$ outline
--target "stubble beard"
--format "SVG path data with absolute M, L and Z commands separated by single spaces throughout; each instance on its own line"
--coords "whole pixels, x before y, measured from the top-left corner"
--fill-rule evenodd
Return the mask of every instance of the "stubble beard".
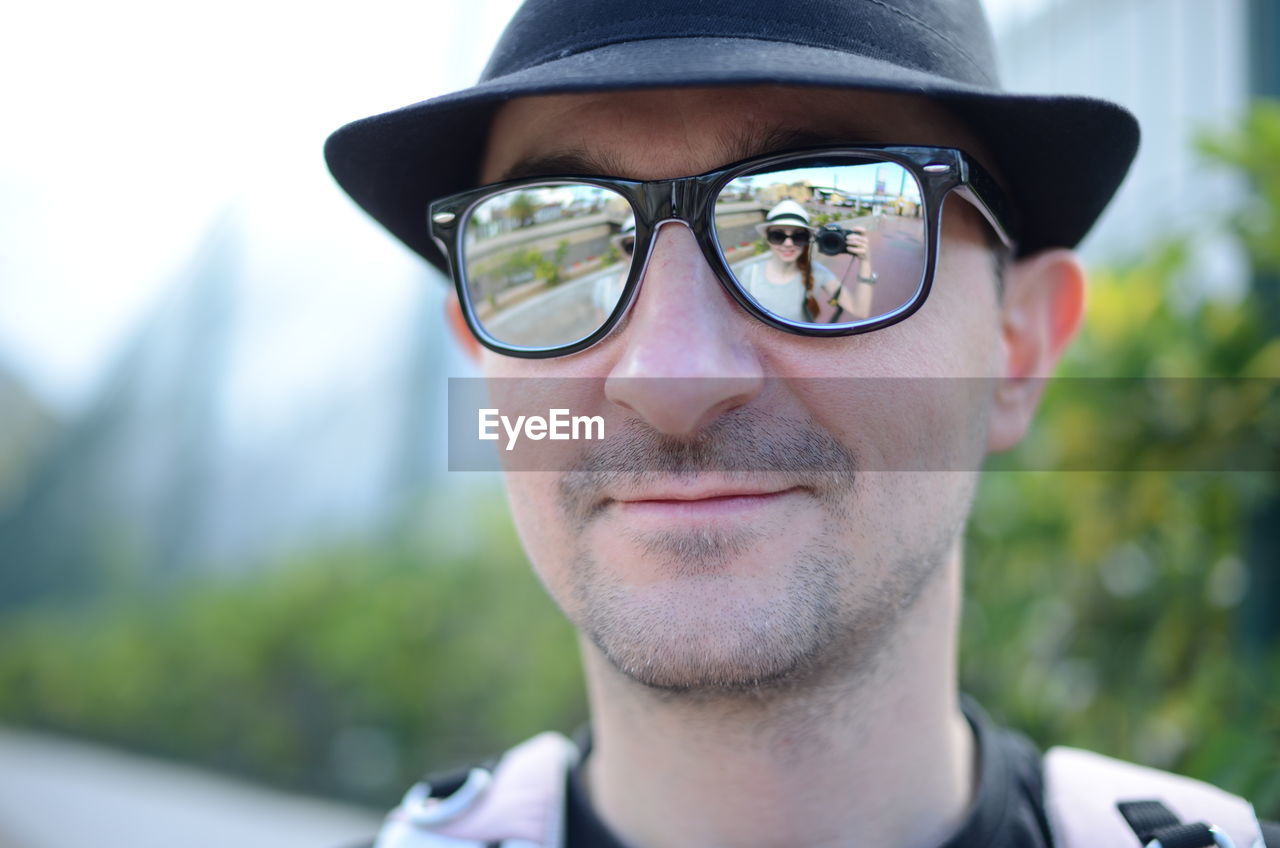
M 659 694 L 689 698 L 759 697 L 820 686 L 864 672 L 891 642 L 898 620 L 945 561 L 955 537 L 950 527 L 933 538 L 895 539 L 896 544 L 855 551 L 840 530 L 879 523 L 861 512 L 869 501 L 865 479 L 847 448 L 815 429 L 770 427 L 756 415 L 725 416 L 724 432 L 713 433 L 701 444 L 673 446 L 649 434 L 627 442 L 621 451 L 600 452 L 562 482 L 561 497 L 567 513 L 576 519 L 578 544 L 571 565 L 572 609 L 565 609 L 580 631 L 623 676 Z M 644 558 L 646 570 L 663 578 L 640 588 L 618 577 L 626 570 L 599 558 L 585 543 L 598 512 L 591 499 L 614 475 L 642 473 L 686 474 L 727 468 L 721 445 L 735 445 L 739 463 L 747 444 L 748 473 L 794 473 L 820 507 L 823 529 L 771 563 L 756 562 L 756 579 L 746 579 L 732 563 L 767 542 L 765 529 L 652 532 L 625 537 L 632 551 Z M 789 433 L 784 439 L 764 434 Z
M 811 554 L 795 562 L 791 579 L 780 594 L 769 599 L 735 593 L 734 578 L 710 572 L 706 558 L 692 559 L 683 564 L 689 573 L 641 594 L 603 575 L 609 570 L 584 552 L 576 562 L 575 598 L 582 612 L 581 630 L 620 673 L 643 686 L 672 693 L 716 692 L 727 693 L 773 688 L 813 665 L 824 647 L 837 639 L 836 622 L 841 619 L 835 607 L 838 562 Z M 667 540 L 674 549 L 689 550 L 710 542 L 675 538 Z
M 583 550 L 576 559 L 574 593 L 580 630 L 621 675 L 659 694 L 708 699 L 770 696 L 833 686 L 867 674 L 890 645 L 900 620 L 945 561 L 949 546 L 938 544 L 925 554 L 911 553 L 894 562 L 868 561 L 824 538 L 808 543 L 786 562 L 777 563 L 774 572 L 786 576 L 775 593 L 735 595 L 734 577 L 716 573 L 714 560 L 730 557 L 755 541 L 750 533 L 733 538 L 673 536 L 648 540 L 651 547 L 665 548 L 664 571 L 684 571 L 677 579 L 641 593 L 611 577 L 612 570 Z

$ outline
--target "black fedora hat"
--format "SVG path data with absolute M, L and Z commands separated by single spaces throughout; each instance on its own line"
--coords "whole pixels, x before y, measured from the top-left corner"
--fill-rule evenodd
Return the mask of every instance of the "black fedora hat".
M 329 136 L 324 153 L 333 176 L 358 204 L 402 241 L 443 270 L 447 261 L 427 234 L 426 211 L 429 200 L 475 186 L 491 118 L 502 102 L 522 96 L 663 87 L 768 84 L 834 87 L 925 95 L 945 105 L 980 137 L 994 157 L 1021 218 L 1018 252 L 1021 256 L 1047 247 L 1076 245 L 1088 231 L 1123 179 L 1138 146 L 1138 126 L 1130 113 L 1116 104 L 1084 97 L 1005 93 L 998 84 L 991 33 L 978 0 L 808 0 L 785 7 L 761 0 L 526 0 L 505 30 L 477 86 L 350 123 Z

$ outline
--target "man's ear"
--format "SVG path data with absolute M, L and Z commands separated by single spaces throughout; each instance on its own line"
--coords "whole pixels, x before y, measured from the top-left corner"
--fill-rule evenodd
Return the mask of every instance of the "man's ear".
M 988 450 L 994 452 L 1010 449 L 1023 438 L 1035 413 L 1046 382 L 1080 325 L 1084 308 L 1086 275 L 1076 253 L 1065 249 L 1053 249 L 1037 253 L 1013 263 L 1006 273 L 1006 287 L 1001 306 L 1000 370 L 988 427 Z
M 474 362 L 478 362 L 482 350 L 481 346 L 472 333 L 462 312 L 460 304 L 456 293 L 452 293 L 445 298 L 444 307 L 446 321 L 460 347 Z

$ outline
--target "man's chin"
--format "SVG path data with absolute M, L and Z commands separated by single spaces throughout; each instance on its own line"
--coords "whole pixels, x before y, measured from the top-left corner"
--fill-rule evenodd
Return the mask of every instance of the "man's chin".
M 831 629 L 838 618 L 833 609 L 829 582 L 811 570 L 807 577 L 780 588 L 771 581 L 719 574 L 688 576 L 643 590 L 614 590 L 606 597 L 591 598 L 589 620 L 582 622 L 584 632 L 614 668 L 630 680 L 651 689 L 674 694 L 759 692 L 803 676 L 835 642 Z
M 756 695 L 783 687 L 803 677 L 813 663 L 807 658 L 797 658 L 785 666 L 777 662 L 761 665 L 744 658 L 665 656 L 636 663 L 633 653 L 621 658 L 606 650 L 605 655 L 615 669 L 631 681 L 656 693 L 677 696 L 712 698 L 722 696 Z

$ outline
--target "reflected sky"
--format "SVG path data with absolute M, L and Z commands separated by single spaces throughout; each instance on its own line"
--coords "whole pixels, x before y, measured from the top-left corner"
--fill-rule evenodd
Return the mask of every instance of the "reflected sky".
M 759 174 L 734 180 L 729 186 L 751 185 L 757 192 L 779 182 L 786 184 L 804 183 L 815 188 L 831 189 L 852 195 L 871 195 L 882 189 L 893 196 L 900 196 L 914 202 L 919 202 L 919 191 L 914 179 L 906 169 L 890 162 L 854 166 L 802 168 L 788 169 L 783 172 Z

